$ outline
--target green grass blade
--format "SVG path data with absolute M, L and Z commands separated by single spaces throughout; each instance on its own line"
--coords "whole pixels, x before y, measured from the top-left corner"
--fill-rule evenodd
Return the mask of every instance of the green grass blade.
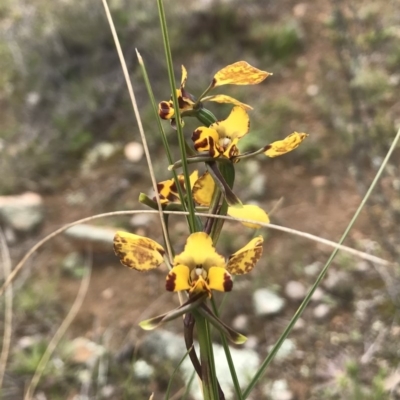
M 158 9 L 164 45 L 165 55 L 167 63 L 168 74 L 174 107 L 179 144 L 186 190 L 189 216 L 189 225 L 191 233 L 196 232 L 198 227 L 196 223 L 195 214 L 195 209 L 192 197 L 188 166 L 186 161 L 187 157 L 186 150 L 186 144 L 182 128 L 178 100 L 176 92 L 176 84 L 174 75 L 172 58 L 166 20 L 164 8 L 162 0 L 157 0 Z
M 141 56 L 139 52 L 136 50 L 139 63 L 143 76 L 145 84 L 152 106 L 154 115 L 164 148 L 165 149 L 169 164 L 172 165 L 174 162 L 169 145 L 169 144 L 158 113 L 158 109 L 157 104 L 155 100 L 154 93 L 151 86 L 151 83 L 148 76 L 146 67 L 144 61 Z M 184 194 L 178 180 L 177 174 L 175 170 L 173 170 L 173 176 L 179 195 L 183 209 L 187 211 L 186 205 L 184 199 Z
M 332 253 L 317 279 L 286 328 L 266 358 L 248 386 L 243 393 L 243 399 L 247 398 L 258 381 L 264 373 L 266 369 L 273 359 L 284 341 L 288 336 L 299 317 L 300 317 L 310 301 L 313 294 L 326 274 L 331 263 L 339 250 L 336 248 Z M 353 226 L 380 178 L 389 160 L 400 139 L 400 129 L 399 129 L 386 156 L 381 165 L 375 177 L 368 190 L 342 236 L 338 243 L 342 244 Z

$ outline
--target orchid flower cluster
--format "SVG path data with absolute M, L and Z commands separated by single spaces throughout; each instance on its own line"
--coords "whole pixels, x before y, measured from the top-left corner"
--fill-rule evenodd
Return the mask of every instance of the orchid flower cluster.
M 269 215 L 258 206 L 243 204 L 233 191 L 235 169 L 240 161 L 261 154 L 270 157 L 277 157 L 296 149 L 308 135 L 304 133 L 293 132 L 283 139 L 270 143 L 255 151 L 240 152 L 239 141 L 250 132 L 249 111 L 253 108 L 225 94 L 210 94 L 214 88 L 225 85 L 251 85 L 260 84 L 271 74 L 256 68 L 244 61 L 239 61 L 218 71 L 205 91 L 197 98 L 186 90 L 188 74 L 183 65 L 180 87 L 176 91 L 175 101 L 171 99 L 159 102 L 158 113 L 161 119 L 169 120 L 173 129 L 183 129 L 185 118 L 197 118 L 202 125 L 195 129 L 185 140 L 187 154 L 169 167 L 174 174 L 172 179 L 157 184 L 158 195 L 156 200 L 141 194 L 140 200 L 151 207 L 158 209 L 157 200 L 164 210 L 194 210 L 193 221 L 183 251 L 168 257 L 164 248 L 154 240 L 131 233 L 119 231 L 114 237 L 114 250 L 123 265 L 139 271 L 148 271 L 166 263 L 169 268 L 165 283 L 166 291 L 184 293 L 185 301 L 177 308 L 167 313 L 140 323 L 143 329 L 152 329 L 167 321 L 184 316 L 185 340 L 192 363 L 204 385 L 207 379 L 207 364 L 210 360 L 201 356 L 201 363 L 192 347 L 193 328 L 196 324 L 201 350 L 202 325 L 210 323 L 226 337 L 237 344 L 245 342 L 246 338 L 229 327 L 219 319 L 215 307 L 211 310 L 208 305 L 209 301 L 213 302 L 213 291 L 230 292 L 233 288 L 232 275 L 248 274 L 260 259 L 262 254 L 263 236 L 256 236 L 243 247 L 227 258 L 217 252 L 216 247 L 225 220 L 212 217 L 228 215 L 232 217 L 254 221 L 243 224 L 254 229 L 261 227 L 258 223 L 269 223 Z M 232 108 L 227 118 L 219 120 L 203 105 L 207 102 L 231 104 Z M 174 171 L 182 167 L 195 164 L 203 166 L 204 173 L 196 169 L 189 175 L 186 168 L 185 173 L 179 175 Z M 210 215 L 203 220 L 197 215 L 198 211 L 206 212 Z

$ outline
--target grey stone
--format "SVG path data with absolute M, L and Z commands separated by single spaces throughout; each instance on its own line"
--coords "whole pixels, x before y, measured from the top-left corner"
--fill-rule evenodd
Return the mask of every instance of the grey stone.
M 323 282 L 323 286 L 330 292 L 342 298 L 343 299 L 347 299 L 353 297 L 354 288 L 354 284 L 353 280 L 351 276 L 347 271 L 339 270 L 330 270 L 327 277 Z
M 113 156 L 119 151 L 121 150 L 121 146 L 122 145 L 108 142 L 99 142 L 86 153 L 83 161 L 81 167 L 83 174 L 87 174 L 92 170 L 94 166 L 100 162 L 103 162 L 109 159 Z
M 253 301 L 255 313 L 258 316 L 264 316 L 277 314 L 282 311 L 285 305 L 285 300 L 281 297 L 272 291 L 264 288 L 265 289 L 260 289 L 256 290 L 253 294 Z
M 82 224 L 74 225 L 63 233 L 80 247 L 84 249 L 87 245 L 91 245 L 95 250 L 100 251 L 112 251 L 113 241 L 114 236 L 117 230 L 116 228 L 95 226 L 96 225 Z
M 139 162 L 142 158 L 144 154 L 144 150 L 142 144 L 138 142 L 130 142 L 125 145 L 124 150 L 124 154 L 127 160 L 131 162 L 135 163 Z
M 150 365 L 150 364 L 143 360 L 137 360 L 133 365 L 133 372 L 135 376 L 139 379 L 144 380 L 149 380 L 152 376 L 154 373 L 154 367 Z
M 232 322 L 232 328 L 242 333 L 246 333 L 248 331 L 249 325 L 249 320 L 248 316 L 244 314 L 239 314 L 241 315 L 236 316 Z
M 304 273 L 309 276 L 315 276 L 322 270 L 323 266 L 323 265 L 321 262 L 317 261 L 304 267 Z
M 272 383 L 269 393 L 269 398 L 272 400 L 291 400 L 294 398 L 293 394 L 289 389 L 287 381 L 283 379 L 279 380 L 277 380 Z
M 285 339 L 275 356 L 275 360 L 278 361 L 282 361 L 286 359 L 291 357 L 296 350 L 297 347 L 295 343 L 292 339 Z M 268 347 L 268 351 L 272 350 L 273 346 L 274 345 L 272 345 Z
M 325 304 L 319 304 L 314 308 L 313 313 L 314 317 L 319 320 L 323 320 L 323 319 L 327 318 L 330 313 L 332 308 L 329 305 Z
M 71 342 L 70 347 L 70 357 L 72 362 L 79 364 L 85 364 L 89 366 L 93 366 L 102 355 L 106 353 L 105 347 L 98 344 L 84 337 L 77 337 Z
M 295 281 L 290 281 L 286 284 L 285 289 L 285 294 L 292 300 L 303 300 L 307 292 L 306 288 L 301 282 Z
M 27 192 L 17 196 L 0 196 L 0 218 L 7 225 L 17 232 L 22 232 L 27 233 L 32 231 L 42 223 L 44 219 L 44 209 L 42 197 L 39 194 L 31 192 Z
M 322 301 L 325 295 L 325 292 L 319 287 L 317 287 L 312 296 L 311 301 L 315 302 L 319 302 Z
M 145 227 L 150 225 L 153 220 L 154 222 L 154 216 L 150 214 L 136 214 L 132 216 L 130 220 L 130 225 L 135 228 L 141 227 Z

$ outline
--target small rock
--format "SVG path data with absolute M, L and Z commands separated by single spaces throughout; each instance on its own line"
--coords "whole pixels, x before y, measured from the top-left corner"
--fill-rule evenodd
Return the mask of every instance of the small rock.
M 67 237 L 73 240 L 80 248 L 85 249 L 88 245 L 92 246 L 93 250 L 100 251 L 111 251 L 113 244 L 113 239 L 115 234 L 117 230 L 116 228 L 95 226 L 96 225 L 82 224 L 78 224 L 66 230 L 64 233 Z
M 296 347 L 297 347 L 295 343 L 292 339 L 285 339 L 275 356 L 275 360 L 278 361 L 282 361 L 290 357 L 296 351 Z M 273 346 L 274 345 L 272 345 L 268 347 L 268 351 L 272 350 Z
M 101 297 L 106 300 L 109 300 L 114 297 L 114 290 L 112 288 L 108 288 L 104 290 L 103 290 L 101 294 Z
M 309 276 L 315 276 L 320 272 L 323 267 L 323 265 L 321 262 L 317 261 L 304 267 L 304 273 Z
M 154 222 L 153 215 L 147 214 L 134 214 L 130 220 L 130 225 L 134 228 L 145 227 L 150 225 L 153 220 Z
M 363 260 L 356 263 L 355 268 L 356 271 L 362 273 L 364 273 L 370 270 L 370 265 L 367 261 Z
M 262 174 L 256 174 L 250 181 L 248 184 L 247 188 L 248 192 L 247 194 L 248 196 L 253 198 L 256 196 L 261 196 L 265 195 L 266 183 L 266 176 Z
M 248 316 L 244 314 L 241 314 L 234 318 L 234 319 L 232 322 L 232 328 L 240 332 L 245 333 L 248 331 L 249 325 L 249 320 Z
M 316 188 L 320 188 L 326 186 L 327 182 L 327 177 L 325 176 L 316 176 L 311 179 L 312 186 L 313 186 Z
M 0 219 L 4 221 L 6 225 L 7 225 L 17 232 L 27 233 L 32 231 L 42 223 L 44 219 L 44 210 L 42 197 L 39 194 L 31 192 L 27 192 L 17 196 L 0 196 Z
M 331 306 L 330 306 L 326 304 L 319 304 L 314 308 L 313 313 L 314 317 L 319 320 L 323 320 L 324 319 L 328 316 L 331 311 Z
M 141 380 L 149 380 L 152 376 L 153 375 L 155 370 L 154 367 L 147 363 L 146 361 L 142 360 L 137 360 L 133 365 L 133 372 L 136 377 Z
M 101 395 L 101 398 L 110 398 L 113 396 L 114 396 L 116 390 L 115 387 L 109 384 L 104 386 L 103 386 L 100 391 Z
M 306 324 L 305 320 L 301 318 L 299 318 L 296 322 L 293 328 L 293 330 L 298 331 L 299 331 L 305 328 Z
M 91 366 L 105 353 L 105 348 L 102 346 L 83 337 L 78 337 L 71 342 L 71 359 L 74 363 L 81 364 L 85 364 Z
M 306 89 L 306 93 L 311 97 L 312 97 L 316 96 L 319 92 L 319 86 L 315 84 L 310 84 Z
M 319 287 L 317 287 L 311 299 L 311 301 L 318 302 L 322 301 L 323 297 L 325 296 L 325 292 Z
M 141 160 L 143 156 L 144 152 L 143 146 L 141 143 L 137 142 L 131 142 L 127 144 L 126 144 L 124 148 L 124 154 L 127 160 L 131 162 L 135 163 Z
M 297 3 L 293 8 L 293 13 L 296 18 L 302 18 L 305 16 L 307 9 L 307 4 L 305 3 Z
M 265 389 L 265 395 L 267 395 L 269 399 L 274 400 L 291 400 L 294 398 L 293 394 L 289 389 L 287 381 L 283 379 L 279 380 L 277 380 L 272 383 L 272 385 L 268 385 Z
M 62 269 L 69 272 L 74 270 L 75 268 L 84 266 L 85 264 L 85 260 L 83 256 L 78 252 L 74 252 L 70 253 L 64 258 L 62 262 Z
M 289 281 L 286 285 L 285 290 L 285 294 L 292 300 L 303 300 L 307 292 L 305 287 L 301 282 L 295 281 Z
M 348 272 L 341 270 L 330 270 L 327 277 L 323 282 L 324 287 L 330 292 L 338 296 L 342 299 L 350 299 L 353 297 L 354 289 L 354 284 L 353 280 Z
M 253 335 L 251 335 L 247 337 L 247 341 L 244 344 L 244 348 L 247 349 L 258 351 L 259 347 L 259 341 L 257 337 Z
M 278 313 L 283 310 L 285 304 L 285 300 L 275 293 L 268 289 L 257 289 L 253 294 L 253 301 L 255 313 L 258 316 L 273 315 Z
M 99 142 L 85 154 L 85 156 L 81 166 L 82 172 L 84 175 L 90 172 L 97 163 L 108 160 L 121 149 L 120 144 L 111 143 L 107 142 Z

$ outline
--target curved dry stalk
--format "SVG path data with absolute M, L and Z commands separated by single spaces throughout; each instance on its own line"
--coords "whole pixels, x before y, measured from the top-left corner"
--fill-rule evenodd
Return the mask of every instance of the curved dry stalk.
M 12 287 L 10 284 L 7 288 L 5 295 L 5 305 L 4 322 L 3 343 L 0 358 L 0 387 L 1 389 L 8 358 L 11 340 L 12 332 L 12 312 L 13 298 Z M 6 278 L 11 274 L 11 260 L 9 250 L 3 233 L 0 228 L 0 245 L 1 261 L 3 268 L 3 273 Z
M 132 104 L 135 116 L 137 121 L 141 139 L 145 153 L 146 158 L 154 192 L 155 192 L 156 202 L 157 202 L 161 225 L 163 232 L 170 261 L 172 264 L 172 256 L 171 247 L 168 234 L 163 216 L 163 212 L 157 187 L 157 183 L 149 150 L 136 100 L 133 88 L 125 60 L 111 14 L 106 0 L 102 0 L 105 9 L 107 20 L 109 24 L 119 58 Z
M 386 266 L 396 265 L 396 263 L 388 261 L 379 257 L 357 250 L 347 246 L 341 245 L 335 242 L 301 231 L 273 224 L 268 224 L 248 219 L 235 218 L 227 216 L 214 215 L 205 213 L 196 213 L 197 216 L 212 218 L 221 218 L 229 221 L 255 223 L 266 228 L 284 232 L 311 240 L 325 245 L 329 247 L 335 248 L 371 262 Z M 88 217 L 72 222 L 56 230 L 41 240 L 29 250 L 7 278 L 0 290 L 0 297 L 4 292 L 20 271 L 29 257 L 44 244 L 56 236 L 60 234 L 72 226 L 97 219 L 108 217 L 124 215 L 131 215 L 140 213 L 149 214 L 158 214 L 160 211 L 150 210 L 129 210 L 125 211 L 117 211 L 99 214 Z M 189 212 L 171 211 L 162 211 L 166 214 L 187 216 Z
M 89 286 L 92 266 L 90 261 L 86 269 L 86 273 L 82 279 L 77 296 L 70 310 L 60 326 L 52 338 L 45 351 L 37 367 L 34 375 L 29 385 L 23 400 L 30 400 L 32 397 L 39 381 L 44 369 L 58 344 L 81 308 Z

